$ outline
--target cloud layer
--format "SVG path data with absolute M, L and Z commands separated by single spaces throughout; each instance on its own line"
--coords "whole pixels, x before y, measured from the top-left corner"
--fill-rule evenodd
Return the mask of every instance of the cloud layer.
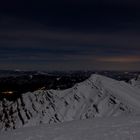
M 140 70 L 140 26 L 139 28 L 140 21 L 139 16 L 140 12 L 139 7 L 139 1 L 118 1 L 114 2 L 110 1 L 95 1 L 92 3 L 81 1 L 58 1 L 53 4 L 39 2 L 35 0 L 34 3 L 30 1 L 26 5 L 26 0 L 24 3 L 15 1 L 9 2 L 7 6 L 4 5 L 8 3 L 2 2 L 3 6 L 0 11 L 0 69 L 14 69 L 18 68 L 22 69 L 63 70 L 84 70 L 88 69 L 93 70 Z

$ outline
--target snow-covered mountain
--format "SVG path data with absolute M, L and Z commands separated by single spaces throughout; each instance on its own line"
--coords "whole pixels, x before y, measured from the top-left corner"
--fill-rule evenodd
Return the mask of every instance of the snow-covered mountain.
M 94 74 L 90 78 L 83 82 L 77 84 L 73 87 L 69 89 L 63 90 L 40 90 L 33 92 L 29 92 L 22 95 L 18 100 L 13 102 L 6 100 L 0 101 L 0 127 L 1 131 L 3 130 L 19 128 L 24 126 L 28 126 L 37 125 L 43 123 L 48 123 L 46 124 L 55 123 L 69 121 L 74 120 L 85 119 L 97 117 L 106 117 L 110 116 L 129 115 L 140 115 L 140 90 L 124 82 L 117 81 L 106 77 Z

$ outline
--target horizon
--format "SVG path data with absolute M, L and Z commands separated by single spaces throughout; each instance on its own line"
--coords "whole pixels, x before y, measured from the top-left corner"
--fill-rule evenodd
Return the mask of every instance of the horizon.
M 129 73 L 130 72 L 135 73 L 139 72 L 138 73 L 140 72 L 139 70 L 41 70 L 37 69 L 39 70 L 35 69 L 30 70 L 26 69 L 0 69 L 0 71 L 7 71 L 22 72 L 49 72 L 47 73 L 56 72 L 65 72 L 63 73 L 67 72 L 65 73 L 70 72 L 96 72 L 94 73 L 99 72 L 118 72 Z

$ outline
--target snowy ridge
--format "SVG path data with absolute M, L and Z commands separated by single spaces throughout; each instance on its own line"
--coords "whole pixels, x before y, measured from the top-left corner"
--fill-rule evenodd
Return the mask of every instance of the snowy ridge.
M 94 81 L 96 86 L 101 86 L 102 90 L 106 89 L 108 91 L 105 91 L 111 94 L 114 94 L 114 96 L 120 98 L 124 102 L 134 108 L 139 112 L 140 112 L 140 90 L 138 90 L 125 82 L 121 81 L 116 81 L 116 80 L 105 77 L 97 75 L 93 75 L 91 78 L 92 80 L 90 81 Z M 96 81 L 93 80 L 97 79 L 96 80 Z
M 117 117 L 111 118 L 113 117 L 105 118 L 89 120 L 76 121 L 72 121 L 68 123 L 64 123 L 52 125 L 46 126 L 48 125 L 41 125 L 36 127 L 32 127 L 19 129 L 15 131 L 3 133 L 1 133 L 0 138 L 2 140 L 139 140 L 140 138 L 140 118 L 138 117 Z
M 38 125 L 42 123 L 47 123 L 47 124 L 63 122 L 67 121 L 85 119 L 97 117 L 119 116 L 122 115 L 133 115 L 140 114 L 140 90 L 124 82 L 120 82 L 106 77 L 95 74 L 85 81 L 77 84 L 73 87 L 69 89 L 63 90 L 39 90 L 34 92 L 30 92 L 23 94 L 16 102 L 11 102 L 6 100 L 0 101 L 0 129 L 1 131 L 5 130 L 14 129 L 27 126 Z
M 140 74 L 139 76 L 131 80 L 130 83 L 133 84 L 131 85 L 140 89 Z

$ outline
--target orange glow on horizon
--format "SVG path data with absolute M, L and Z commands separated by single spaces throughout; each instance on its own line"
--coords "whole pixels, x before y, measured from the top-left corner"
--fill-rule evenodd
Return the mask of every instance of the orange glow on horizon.
M 112 57 L 104 57 L 98 58 L 98 61 L 107 62 L 115 62 L 124 63 L 128 63 L 131 62 L 129 63 L 136 62 L 140 62 L 140 56 L 117 56 L 119 57 L 115 56 L 116 57 L 110 56 Z

